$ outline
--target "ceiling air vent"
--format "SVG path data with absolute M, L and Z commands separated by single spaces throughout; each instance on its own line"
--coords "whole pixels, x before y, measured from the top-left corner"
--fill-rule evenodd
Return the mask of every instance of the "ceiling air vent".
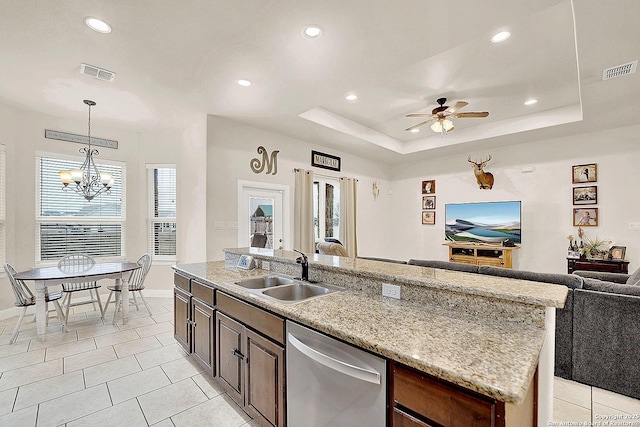
M 635 73 L 637 68 L 638 60 L 613 67 L 603 70 L 603 80 L 607 80 Z
M 100 79 L 100 80 L 109 81 L 109 82 L 113 81 L 115 77 L 115 73 L 101 68 L 83 63 L 81 63 L 81 74 Z

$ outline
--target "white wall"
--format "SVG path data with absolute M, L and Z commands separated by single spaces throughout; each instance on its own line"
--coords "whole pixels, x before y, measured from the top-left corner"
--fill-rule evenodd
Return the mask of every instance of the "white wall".
M 640 145 L 638 141 L 640 126 L 605 131 L 488 150 L 493 157 L 485 169 L 496 177 L 493 190 L 479 190 L 467 155 L 480 159 L 487 155 L 487 151 L 440 157 L 395 167 L 392 178 L 392 199 L 393 237 L 389 243 L 388 257 L 447 260 L 447 248 L 443 246 L 445 203 L 464 202 L 522 200 L 522 249 L 514 253 L 514 268 L 543 272 L 566 272 L 567 235 L 572 234 L 577 238 L 577 228 L 572 225 L 572 189 L 571 166 L 580 164 L 598 163 L 598 193 L 599 227 L 583 227 L 587 236 L 613 239 L 615 244 L 627 247 L 626 259 L 631 260 L 630 269 L 635 270 L 640 264 L 640 231 L 628 230 L 628 222 L 640 222 L 640 200 L 635 196 L 637 184 L 640 180 Z M 436 225 L 422 225 L 420 217 L 421 205 L 421 180 L 436 179 Z M 533 167 L 533 173 L 522 173 L 524 167 Z
M 296 139 L 246 126 L 224 118 L 208 116 L 208 131 L 207 218 L 207 256 L 210 261 L 223 259 L 222 248 L 238 246 L 237 230 L 228 228 L 217 230 L 213 228 L 214 221 L 237 222 L 237 181 L 243 180 L 284 185 L 289 185 L 291 194 L 291 219 L 293 216 L 294 168 L 313 169 L 315 173 L 337 177 L 344 176 L 358 178 L 357 222 L 358 226 L 358 250 L 360 256 L 375 256 L 385 250 L 385 246 L 392 236 L 388 227 L 391 197 L 387 194 L 391 187 L 388 178 L 390 170 L 388 166 L 363 159 Z M 274 150 L 279 150 L 278 159 L 278 171 L 276 175 L 254 174 L 250 167 L 250 160 L 259 156 L 256 150 L 260 146 L 264 146 L 269 154 Z M 316 150 L 341 157 L 342 169 L 340 173 L 310 167 L 311 150 Z M 375 201 L 371 189 L 374 181 L 380 181 L 382 186 L 380 195 Z M 293 235 L 293 223 L 289 224 L 291 237 Z

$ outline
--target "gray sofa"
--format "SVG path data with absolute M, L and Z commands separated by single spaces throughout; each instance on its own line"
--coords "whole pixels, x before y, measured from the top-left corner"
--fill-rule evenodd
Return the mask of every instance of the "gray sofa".
M 407 264 L 436 268 L 542 282 L 567 286 L 568 294 L 564 309 L 556 309 L 555 366 L 555 375 L 632 397 L 640 399 L 640 282 L 640 269 L 631 276 L 621 274 L 577 271 L 573 274 L 540 273 L 487 266 L 478 266 L 444 261 L 411 259 Z

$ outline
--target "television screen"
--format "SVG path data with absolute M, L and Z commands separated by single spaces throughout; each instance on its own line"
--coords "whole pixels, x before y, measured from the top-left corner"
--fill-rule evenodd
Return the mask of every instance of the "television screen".
M 501 244 L 507 239 L 514 243 L 521 244 L 521 201 L 506 201 L 504 202 L 489 202 L 449 204 L 445 204 L 445 237 L 447 241 L 464 242 L 474 242 L 496 244 Z

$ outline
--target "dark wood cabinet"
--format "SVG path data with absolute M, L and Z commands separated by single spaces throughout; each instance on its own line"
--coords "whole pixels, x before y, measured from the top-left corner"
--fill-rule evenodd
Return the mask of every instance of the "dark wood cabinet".
M 567 258 L 568 272 L 570 274 L 578 270 L 594 271 L 618 273 L 628 274 L 628 269 L 629 261 L 623 260 L 595 260 L 583 259 Z
M 285 353 L 283 344 L 284 334 L 284 320 L 272 314 L 223 293 L 218 293 L 216 318 L 216 369 L 218 380 L 225 388 L 231 397 L 263 426 L 286 426 L 285 405 L 285 366 L 284 361 Z M 266 336 L 265 331 L 272 333 Z
M 216 328 L 217 338 L 216 355 L 217 375 L 219 382 L 221 382 L 229 394 L 239 405 L 244 406 L 244 372 L 246 360 L 243 350 L 243 341 L 244 326 L 240 323 L 223 314 L 218 311 L 215 316 L 216 320 Z
M 428 375 L 392 362 L 393 382 L 391 393 L 393 427 L 404 426 L 483 427 L 496 427 L 505 425 L 505 407 L 503 403 L 444 382 Z
M 202 283 L 185 277 L 176 273 L 174 277 L 174 334 L 176 341 L 202 365 L 210 375 L 214 375 L 215 339 L 215 321 L 214 317 L 215 307 L 215 293 L 214 289 Z
M 174 290 L 174 336 L 176 340 L 187 352 L 191 353 L 191 344 L 190 309 L 191 295 L 180 288 L 176 287 Z
M 214 308 L 201 302 L 194 297 L 192 301 L 192 356 L 205 368 L 207 373 L 214 376 L 215 338 L 215 327 Z
M 284 374 L 285 370 L 284 359 L 284 348 L 275 344 L 249 329 L 246 329 L 246 354 L 247 358 L 246 373 L 246 406 L 251 409 L 253 413 L 258 413 L 274 426 L 285 426 L 284 404 L 285 396 Z

